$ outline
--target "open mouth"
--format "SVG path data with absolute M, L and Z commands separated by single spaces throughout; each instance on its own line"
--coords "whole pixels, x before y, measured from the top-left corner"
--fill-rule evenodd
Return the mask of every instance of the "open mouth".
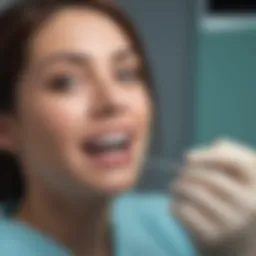
M 84 142 L 83 146 L 83 150 L 86 155 L 87 159 L 90 160 L 93 165 L 99 167 L 117 167 L 123 165 L 127 165 L 131 160 L 131 148 L 133 140 L 132 134 L 124 131 L 117 132 L 108 132 L 99 134 L 89 138 Z
M 126 134 L 118 133 L 114 134 L 108 134 L 95 139 L 90 140 L 85 143 L 85 148 L 86 152 L 90 155 L 94 155 L 106 153 L 115 152 L 121 151 L 127 149 L 130 144 L 131 140 L 130 136 Z

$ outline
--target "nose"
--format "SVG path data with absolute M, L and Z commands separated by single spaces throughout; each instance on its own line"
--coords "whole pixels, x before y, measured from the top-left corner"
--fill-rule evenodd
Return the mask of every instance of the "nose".
M 103 80 L 105 81 L 98 81 L 95 85 L 93 89 L 93 94 L 91 100 L 91 114 L 93 118 L 107 118 L 120 115 L 126 112 L 127 108 L 127 100 L 125 100 L 126 96 L 124 91 L 120 89 L 120 84 L 119 86 L 113 82 L 111 81 Z

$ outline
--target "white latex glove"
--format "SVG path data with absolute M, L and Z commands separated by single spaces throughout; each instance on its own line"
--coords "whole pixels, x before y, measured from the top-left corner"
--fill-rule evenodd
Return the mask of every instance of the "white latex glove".
M 173 185 L 173 190 L 175 201 L 173 207 L 174 213 L 184 224 L 190 232 L 195 241 L 198 246 L 200 253 L 204 256 L 256 256 L 256 152 L 249 148 L 228 140 L 221 140 L 206 148 L 196 150 L 189 152 L 186 158 L 186 167 L 181 175 Z

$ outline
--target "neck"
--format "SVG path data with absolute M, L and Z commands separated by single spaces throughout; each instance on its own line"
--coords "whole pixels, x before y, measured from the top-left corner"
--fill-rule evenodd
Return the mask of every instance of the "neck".
M 56 196 L 47 194 L 45 193 L 31 193 L 25 197 L 20 209 L 17 214 L 17 218 L 42 231 L 69 248 L 77 255 L 108 255 L 110 248 L 109 221 L 108 217 L 109 211 L 110 201 L 105 198 L 95 198 L 85 199 L 78 204 L 71 203 L 67 203 L 67 200 L 62 200 Z

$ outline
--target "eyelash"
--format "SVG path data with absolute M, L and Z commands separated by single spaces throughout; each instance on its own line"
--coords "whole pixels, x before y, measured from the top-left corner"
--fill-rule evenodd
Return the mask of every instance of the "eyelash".
M 52 76 L 47 82 L 52 90 L 59 92 L 71 91 L 72 87 L 78 84 L 84 84 L 83 78 L 77 74 L 61 74 L 57 75 Z M 140 68 L 124 68 L 116 71 L 114 75 L 115 79 L 122 83 L 129 84 L 137 82 L 142 80 L 143 78 L 142 72 Z
M 81 78 L 77 75 L 70 75 L 64 74 L 66 75 L 57 75 L 51 78 L 48 82 L 49 86 L 55 91 L 66 91 L 72 89 L 69 87 L 73 87 L 74 85 L 73 83 L 77 84 L 80 82 Z M 70 80 L 71 82 L 73 84 L 70 84 Z
M 136 68 L 123 68 L 125 69 L 121 69 L 116 72 L 116 79 L 121 80 L 123 81 L 121 82 L 130 83 L 137 82 L 137 81 L 142 79 L 142 73 L 140 69 Z M 119 73 L 127 75 L 127 72 L 129 76 L 128 77 L 128 81 L 127 78 L 124 82 L 123 78 L 117 77 L 121 74 Z M 130 77 L 131 76 L 133 77 Z

